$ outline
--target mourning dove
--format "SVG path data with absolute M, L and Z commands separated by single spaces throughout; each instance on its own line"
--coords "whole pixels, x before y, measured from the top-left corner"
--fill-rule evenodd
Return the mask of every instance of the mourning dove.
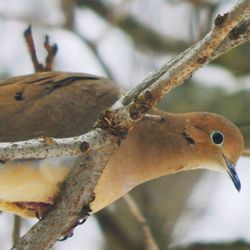
M 243 149 L 243 138 L 238 128 L 224 117 L 210 113 L 199 113 L 173 114 L 153 109 L 150 114 L 162 118 L 161 120 L 145 118 L 139 121 L 111 157 L 95 189 L 95 200 L 90 204 L 94 213 L 98 211 L 124 195 L 137 185 L 152 179 L 181 171 L 203 168 L 222 171 L 228 173 L 238 191 L 241 186 L 240 181 L 235 170 L 235 165 Z M 0 82 L 0 142 L 9 142 L 25 140 L 41 136 L 48 136 L 60 138 L 80 135 L 90 130 L 101 112 L 113 104 L 122 95 L 122 90 L 110 80 L 102 77 L 86 74 L 55 72 L 42 72 L 29 75 L 11 78 Z M 75 156 L 60 160 L 26 161 L 8 162 L 0 165 L 0 210 L 11 212 L 26 217 L 34 217 L 39 209 L 54 202 L 60 190 L 60 183 L 63 182 L 70 170 L 74 166 Z

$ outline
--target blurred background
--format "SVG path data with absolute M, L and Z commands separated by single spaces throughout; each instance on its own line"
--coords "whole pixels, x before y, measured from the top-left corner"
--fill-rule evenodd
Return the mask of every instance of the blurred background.
M 50 35 L 51 41 L 58 44 L 59 49 L 55 64 L 55 70 L 78 72 L 86 72 L 106 76 L 114 80 L 126 90 L 134 86 L 153 71 L 204 36 L 211 26 L 214 18 L 218 13 L 225 13 L 237 1 L 221 0 L 63 0 L 0 0 L 0 77 L 4 79 L 11 76 L 33 73 L 32 64 L 23 37 L 23 32 L 31 23 L 38 56 L 41 62 L 46 56 L 42 45 L 46 34 Z M 131 193 L 151 227 L 152 233 L 160 249 L 245 249 L 250 249 L 250 158 L 240 158 L 237 167 L 242 183 L 242 193 L 237 193 L 230 180 L 222 174 L 206 171 L 197 171 L 181 173 L 161 178 L 144 184 L 138 187 Z M 175 89 L 159 103 L 159 107 L 168 111 L 180 113 L 190 111 L 211 111 L 227 117 L 240 126 L 245 138 L 246 146 L 250 147 L 250 44 L 246 43 L 224 55 L 199 71 L 185 84 Z M 72 249 L 101 250 L 146 249 L 144 236 L 141 228 L 128 208 L 122 199 L 93 216 L 82 226 L 77 227 L 73 237 L 64 242 L 58 242 L 53 249 L 61 250 Z M 0 249 L 7 249 L 12 245 L 13 215 L 1 213 L 0 218 Z M 22 220 L 22 233 L 25 233 L 36 220 Z

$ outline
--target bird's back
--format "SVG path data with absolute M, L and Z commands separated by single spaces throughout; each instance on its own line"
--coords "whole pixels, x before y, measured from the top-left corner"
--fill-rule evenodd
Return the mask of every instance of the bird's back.
M 82 134 L 90 130 L 93 124 L 100 114 L 103 111 L 113 104 L 120 96 L 121 92 L 120 88 L 108 79 L 88 74 L 55 72 L 43 72 L 35 74 L 13 78 L 0 82 L 0 141 L 19 141 L 41 136 L 68 137 Z

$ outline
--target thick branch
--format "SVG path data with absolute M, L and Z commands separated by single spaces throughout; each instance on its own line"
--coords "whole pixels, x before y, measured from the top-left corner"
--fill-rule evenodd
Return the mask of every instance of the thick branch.
M 67 138 L 59 139 L 47 137 L 44 137 L 36 139 L 32 139 L 27 141 L 6 143 L 0 143 L 0 161 L 4 163 L 8 161 L 22 159 L 40 159 L 57 157 L 71 155 L 78 155 L 87 151 L 90 147 L 91 151 L 100 149 L 100 143 L 101 143 L 98 139 L 100 137 L 103 138 L 105 136 L 103 130 L 97 129 L 86 134 L 76 137 Z M 101 146 L 103 147 L 113 143 L 113 141 L 107 141 L 107 144 Z M 97 138 L 96 138 L 97 133 L 100 136 Z
M 250 40 L 250 21 L 247 19 L 246 21 L 242 16 L 242 21 L 237 25 L 236 25 L 235 29 L 242 30 L 242 27 L 244 27 L 244 32 L 240 33 L 236 39 L 229 38 L 229 33 L 225 34 L 221 34 L 220 39 L 216 41 L 217 47 L 212 52 L 209 57 L 202 59 L 206 61 L 201 61 L 199 56 L 202 51 L 199 51 L 199 49 L 206 41 L 209 36 L 211 36 L 212 31 L 209 32 L 202 40 L 198 42 L 176 57 L 171 60 L 161 68 L 152 73 L 139 84 L 128 93 L 124 98 L 122 102 L 125 105 L 131 102 L 133 98 L 144 90 L 148 88 L 154 81 L 158 80 L 166 74 L 173 67 L 175 68 L 177 63 L 183 63 L 183 60 L 187 60 L 187 58 L 193 58 L 193 53 L 196 52 L 196 58 L 198 54 L 198 62 L 193 61 L 196 65 L 197 69 L 200 67 L 197 64 L 198 63 L 202 64 L 200 66 L 202 66 L 210 62 L 231 49 Z M 192 75 L 190 73 L 184 80 L 184 81 Z M 209 41 L 209 45 L 213 41 Z M 172 84 L 176 87 L 177 85 Z M 180 85 L 183 81 L 179 83 Z M 204 49 L 206 50 L 206 46 Z
M 216 24 L 211 32 L 200 42 L 181 56 L 180 56 L 166 73 L 166 66 L 160 70 L 164 73 L 157 77 L 153 76 L 146 90 L 144 86 L 138 88 L 144 90 L 143 93 L 133 90 L 123 100 L 123 104 L 130 104 L 126 106 L 121 105 L 121 99 L 116 103 L 110 111 L 106 112 L 100 121 L 106 121 L 106 126 L 102 126 L 99 122 L 100 128 L 105 128 L 103 133 L 97 130 L 94 136 L 100 140 L 100 149 L 96 151 L 90 151 L 80 157 L 76 165 L 67 179 L 62 189 L 62 193 L 53 209 L 47 214 L 43 220 L 38 223 L 24 236 L 17 242 L 13 249 L 47 249 L 52 246 L 55 241 L 82 217 L 81 207 L 89 204 L 95 186 L 109 158 L 116 147 L 115 143 L 111 144 L 106 142 L 111 142 L 116 138 L 119 142 L 124 138 L 124 134 L 130 130 L 135 124 L 160 98 L 174 87 L 184 82 L 195 71 L 210 60 L 209 57 L 213 55 L 218 46 L 228 37 L 233 40 L 236 36 L 232 29 L 250 15 L 250 0 L 243 0 L 238 2 L 237 6 L 227 15 L 222 16 L 216 18 Z
M 89 153 L 79 158 L 75 168 L 73 169 L 62 188 L 61 196 L 58 197 L 58 201 L 50 212 L 40 222 L 33 226 L 31 230 L 23 237 L 17 243 L 13 248 L 22 250 L 33 249 L 31 250 L 40 249 L 50 249 L 56 240 L 60 238 L 62 234 L 66 234 L 69 229 L 76 225 L 79 219 L 83 216 L 82 214 L 83 204 L 88 204 L 92 198 L 93 191 L 97 181 L 96 176 L 100 176 L 102 174 L 102 170 L 108 161 L 111 152 L 105 148 L 105 152 L 101 150 L 95 153 L 93 158 L 93 153 Z M 79 186 L 79 180 L 83 184 Z M 109 148 L 113 151 L 113 146 Z M 97 165 L 101 167 L 93 167 Z M 84 193 L 84 196 L 81 194 Z
M 95 150 L 98 148 L 98 143 L 90 142 L 90 138 L 92 137 L 92 132 L 91 132 L 83 136 L 61 139 L 55 139 L 43 138 L 33 139 L 25 142 L 9 143 L 0 143 L 0 158 L 2 161 L 18 159 L 40 159 L 60 156 L 67 155 L 76 155 L 82 152 L 82 150 L 79 150 L 83 142 L 86 142 L 90 144 L 92 149 Z M 176 58 L 172 60 L 161 68 L 152 74 L 147 78 L 139 85 L 124 97 L 124 105 L 128 104 L 133 97 L 150 86 L 154 81 L 158 80 L 162 76 L 173 66 L 182 59 L 188 55 L 197 45 L 195 45 L 182 53 Z M 230 49 L 250 40 L 250 21 L 244 21 L 236 28 L 241 30 L 244 26 L 245 32 L 239 35 L 238 39 L 231 39 L 227 36 L 223 41 L 213 52 L 206 62 L 207 63 L 216 58 Z M 199 44 L 204 40 L 203 39 Z

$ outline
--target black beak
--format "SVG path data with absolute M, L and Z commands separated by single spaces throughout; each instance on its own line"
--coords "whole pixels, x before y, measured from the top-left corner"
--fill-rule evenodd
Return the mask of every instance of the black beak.
M 235 169 L 235 165 L 229 160 L 224 156 L 223 156 L 225 161 L 227 165 L 227 171 L 230 177 L 233 182 L 236 189 L 240 192 L 241 188 L 241 183 L 239 178 L 237 174 Z

